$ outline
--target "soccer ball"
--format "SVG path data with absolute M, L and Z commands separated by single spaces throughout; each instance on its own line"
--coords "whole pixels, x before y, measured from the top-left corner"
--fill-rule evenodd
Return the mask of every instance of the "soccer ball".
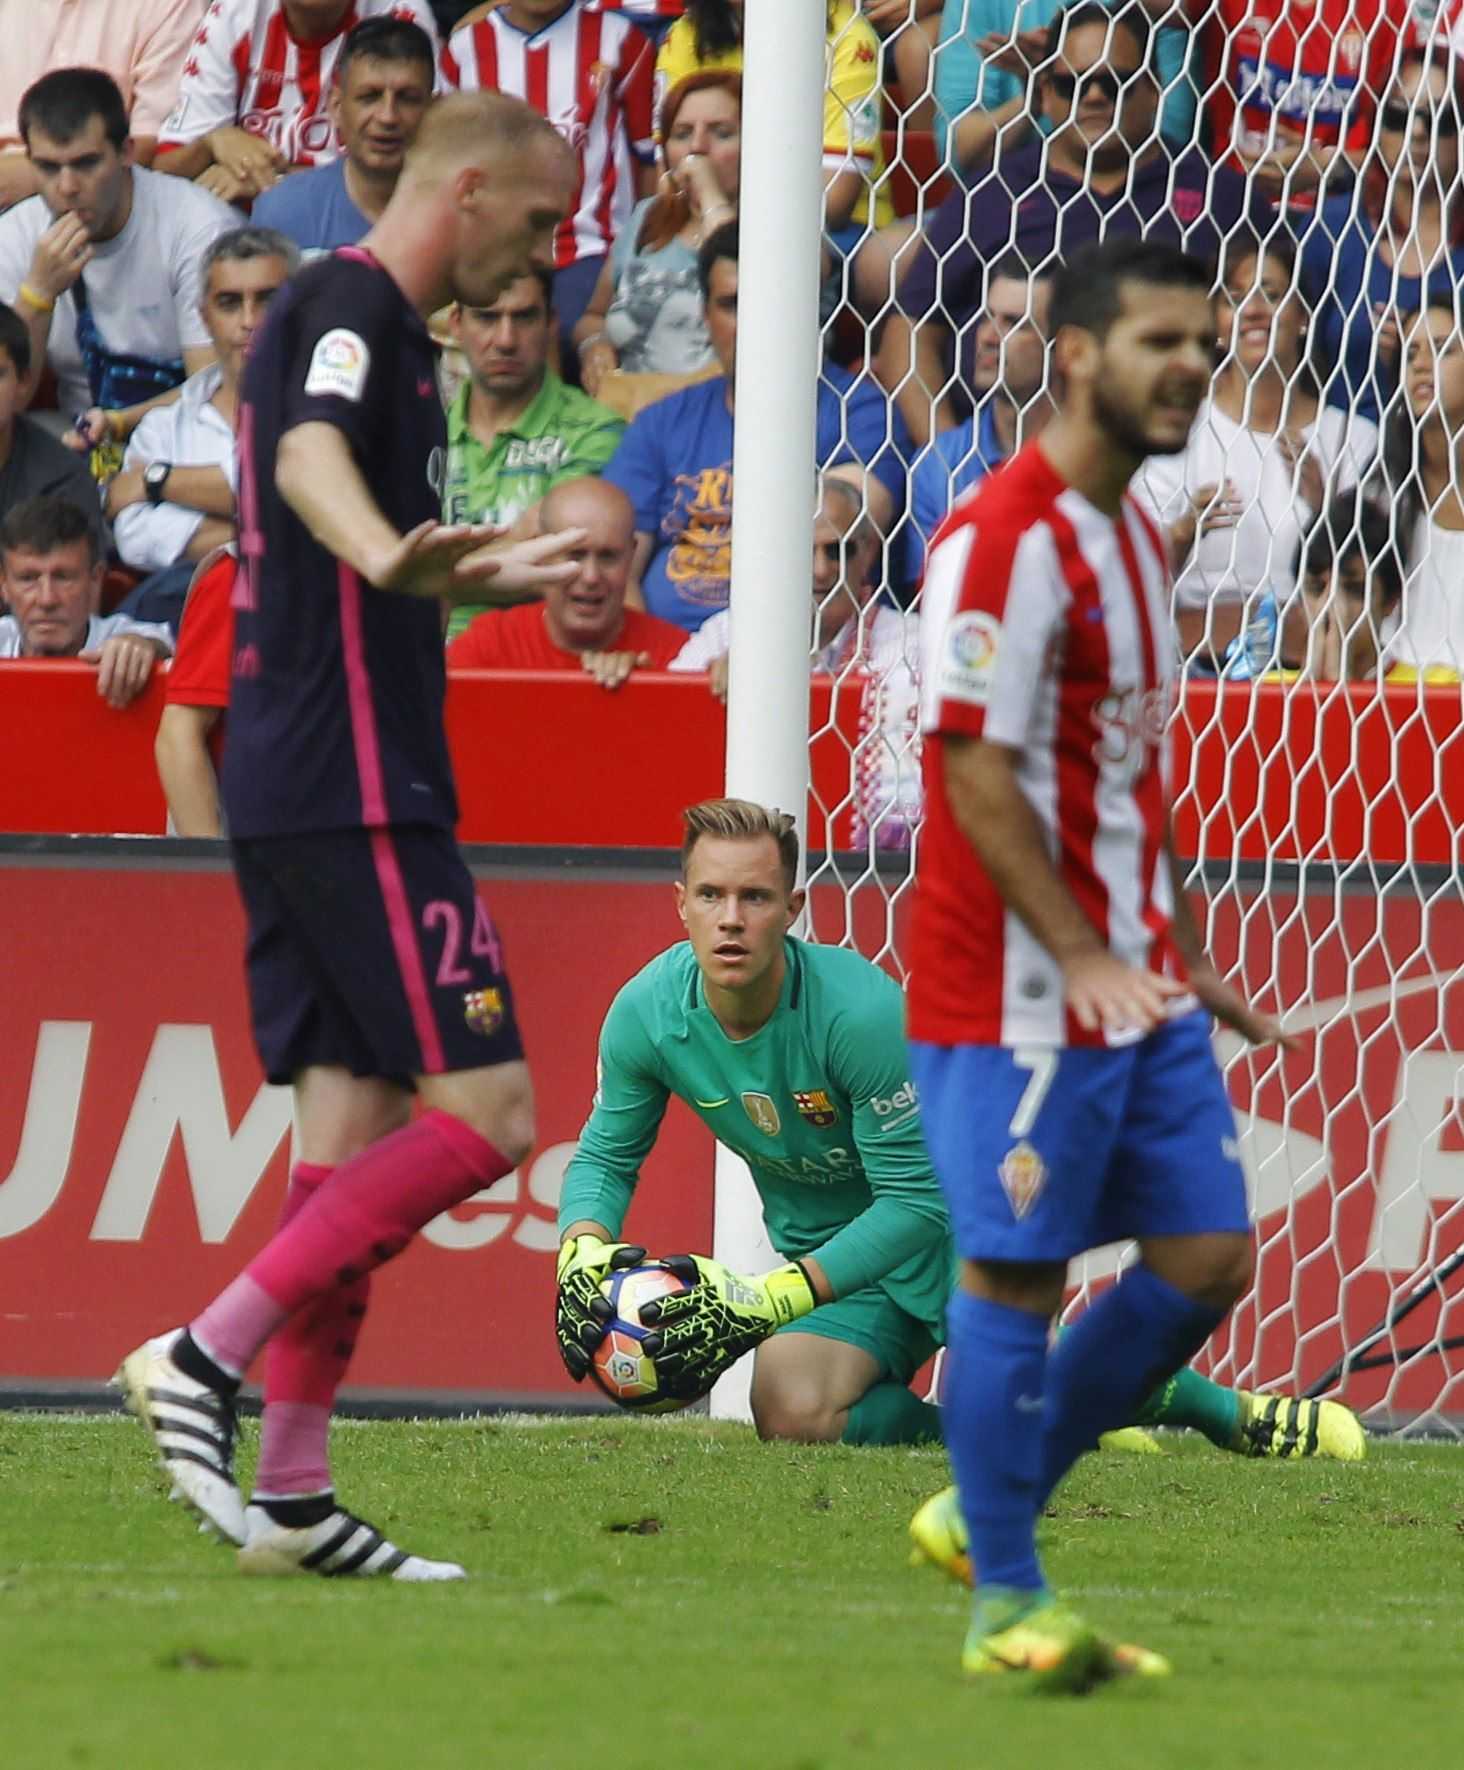
M 592 1353 L 590 1371 L 595 1382 L 617 1405 L 642 1411 L 659 1412 L 672 1411 L 688 1405 L 687 1400 L 660 1396 L 656 1368 L 641 1343 L 652 1329 L 641 1324 L 639 1309 L 652 1300 L 690 1288 L 685 1281 L 662 1265 L 651 1263 L 611 1273 L 600 1288 L 615 1312 L 605 1336 Z

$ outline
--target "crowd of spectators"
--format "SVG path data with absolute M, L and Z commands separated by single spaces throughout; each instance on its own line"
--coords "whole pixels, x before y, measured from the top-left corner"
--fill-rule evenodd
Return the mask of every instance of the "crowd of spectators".
M 4 655 L 94 658 L 105 699 L 131 700 L 182 631 L 158 753 L 180 829 L 216 831 L 208 758 L 223 725 L 234 508 L 233 426 L 240 366 L 272 295 L 305 258 L 359 242 L 384 208 L 433 90 L 495 86 L 540 107 L 579 154 L 580 185 L 557 235 L 554 272 L 525 277 L 487 307 L 438 315 L 449 439 L 440 482 L 447 519 L 585 528 L 577 577 L 539 605 L 454 612 L 445 635 L 452 667 L 582 669 L 609 690 L 644 668 L 699 670 L 726 696 L 742 151 L 742 0 L 76 0 L 63 8 L 0 0 L 0 546 Z M 1317 683 L 1457 679 L 1464 666 L 1464 201 L 1459 194 L 1464 14 L 1408 0 L 826 0 L 822 262 L 826 351 L 818 393 L 811 658 L 814 670 L 861 685 L 856 828 L 874 844 L 906 841 L 919 814 L 913 634 L 925 549 L 954 499 L 1039 434 L 1051 410 L 1047 305 L 1053 271 L 1079 246 L 1114 232 L 1166 239 L 1216 267 L 1216 376 L 1182 454 L 1151 460 L 1135 485 L 1173 555 L 1177 643 L 1187 670 L 1228 679 Z

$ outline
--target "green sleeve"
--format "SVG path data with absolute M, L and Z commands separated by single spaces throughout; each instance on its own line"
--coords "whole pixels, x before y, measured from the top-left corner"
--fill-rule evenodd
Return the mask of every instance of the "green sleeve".
M 835 1014 L 827 1042 L 831 1074 L 846 1090 L 852 1106 L 854 1141 L 873 1196 L 868 1207 L 811 1254 L 818 1262 L 840 1297 L 883 1279 L 913 1257 L 939 1245 L 949 1233 L 949 1218 L 922 1135 L 917 1093 L 910 1079 L 904 1025 L 903 994 L 891 979 L 879 973 Z
M 605 408 L 603 422 L 587 423 L 575 439 L 571 449 L 554 479 L 555 484 L 587 475 L 599 475 L 614 455 L 625 428 L 625 421 Z
M 601 1028 L 597 1082 L 592 1108 L 562 1182 L 558 1219 L 560 1231 L 577 1220 L 601 1222 L 612 1234 L 618 1236 L 644 1161 L 653 1146 L 669 1094 L 659 1075 L 652 1047 L 628 989 L 620 990 Z

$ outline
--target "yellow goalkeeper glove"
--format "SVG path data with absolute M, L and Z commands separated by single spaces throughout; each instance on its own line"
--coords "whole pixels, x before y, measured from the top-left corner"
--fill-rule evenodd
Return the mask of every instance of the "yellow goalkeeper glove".
M 663 1385 L 670 1393 L 703 1395 L 723 1372 L 777 1329 L 811 1312 L 820 1300 L 802 1263 L 794 1261 L 757 1277 L 738 1275 L 716 1260 L 700 1255 L 675 1255 L 660 1262 L 686 1281 L 690 1288 L 642 1307 L 641 1320 L 659 1335 L 659 1344 L 647 1342 Z
M 604 1336 L 613 1309 L 599 1289 L 610 1272 L 640 1265 L 646 1257 L 644 1248 L 628 1244 L 608 1243 L 596 1234 L 586 1233 L 566 1238 L 560 1246 L 557 1263 L 556 1332 L 561 1358 L 574 1381 L 582 1381 L 589 1369 L 590 1353 Z

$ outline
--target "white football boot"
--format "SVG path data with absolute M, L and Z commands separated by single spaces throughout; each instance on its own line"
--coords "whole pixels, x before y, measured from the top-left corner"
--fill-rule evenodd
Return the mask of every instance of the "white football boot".
M 245 1542 L 244 1504 L 233 1474 L 237 1421 L 233 1399 L 185 1374 L 172 1360 L 171 1351 L 181 1328 L 147 1341 L 124 1359 L 112 1382 L 123 1392 L 126 1405 L 150 1432 L 163 1469 L 173 1482 L 172 1497 L 181 1498 L 203 1521 L 205 1526 L 235 1545 Z
M 328 1577 L 381 1577 L 414 1582 L 459 1580 L 467 1577 L 465 1569 L 455 1563 L 430 1560 L 402 1551 L 372 1526 L 339 1507 L 318 1524 L 294 1528 L 277 1523 L 261 1504 L 251 1503 L 244 1512 L 245 1536 L 237 1558 L 242 1573 L 270 1575 L 311 1572 Z

